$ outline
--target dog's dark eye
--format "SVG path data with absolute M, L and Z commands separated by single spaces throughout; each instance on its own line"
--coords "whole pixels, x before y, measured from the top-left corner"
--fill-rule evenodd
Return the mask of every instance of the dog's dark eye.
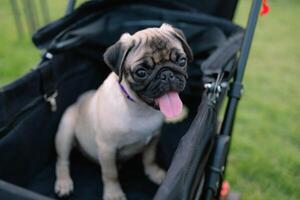
M 145 78 L 147 75 L 147 73 L 145 69 L 141 68 L 139 69 L 134 73 L 138 76 L 137 77 L 141 78 Z
M 186 64 L 187 63 L 187 59 L 184 57 L 183 57 L 179 59 L 178 62 L 179 66 L 184 67 Z

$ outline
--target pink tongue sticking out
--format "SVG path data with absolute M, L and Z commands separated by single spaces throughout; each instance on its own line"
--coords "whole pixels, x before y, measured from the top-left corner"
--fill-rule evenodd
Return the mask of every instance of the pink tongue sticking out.
M 158 103 L 160 110 L 165 116 L 167 118 L 173 118 L 179 115 L 182 111 L 183 104 L 177 92 L 169 92 L 164 95 L 156 99 L 157 104 Z

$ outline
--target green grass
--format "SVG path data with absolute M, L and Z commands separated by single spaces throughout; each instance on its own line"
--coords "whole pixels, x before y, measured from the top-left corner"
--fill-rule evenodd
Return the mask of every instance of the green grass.
M 300 200 L 300 194 L 300 89 L 300 65 L 300 24 L 299 20 L 300 6 L 300 0 L 271 0 L 270 4 L 272 9 L 270 14 L 259 19 L 245 76 L 245 93 L 239 106 L 235 128 L 227 175 L 233 189 L 241 192 L 244 200 Z M 8 0 L 2 0 L 0 9 L 0 85 L 4 85 L 16 79 L 34 67 L 39 60 L 40 54 L 32 44 L 28 35 L 20 40 L 17 36 L 11 11 Z M 251 1 L 240 1 L 239 9 L 235 21 L 240 24 L 245 24 Z M 62 16 L 65 8 L 65 1 L 54 0 L 50 6 L 52 19 Z

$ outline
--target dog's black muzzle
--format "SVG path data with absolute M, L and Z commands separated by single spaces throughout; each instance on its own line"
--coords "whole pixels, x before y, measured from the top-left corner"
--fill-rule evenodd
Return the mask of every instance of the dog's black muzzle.
M 130 83 L 132 89 L 136 92 L 141 92 L 146 91 L 149 86 L 153 82 L 161 81 L 165 83 L 166 82 L 171 82 L 175 80 L 176 78 L 181 77 L 181 78 L 186 80 L 188 77 L 188 75 L 185 68 L 181 68 L 176 66 L 168 65 L 170 66 L 156 66 L 154 70 L 152 72 L 142 84 L 138 83 L 139 82 L 134 83 Z
M 131 88 L 137 93 L 140 98 L 144 100 L 147 104 L 153 106 L 151 107 L 156 107 L 155 103 L 155 99 L 162 96 L 168 92 L 173 91 L 180 92 L 184 90 L 186 82 L 186 80 L 188 77 L 187 73 L 185 68 L 181 68 L 177 66 L 174 66 L 171 65 L 167 66 L 156 66 L 155 68 L 145 82 L 142 84 L 135 83 L 131 84 Z

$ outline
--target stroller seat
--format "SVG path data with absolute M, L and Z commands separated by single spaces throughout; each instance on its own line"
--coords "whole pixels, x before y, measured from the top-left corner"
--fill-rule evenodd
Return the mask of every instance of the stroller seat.
M 217 117 L 222 102 L 227 91 L 229 82 L 235 74 L 236 65 L 244 34 L 244 30 L 230 21 L 237 1 L 229 0 L 231 6 L 227 5 L 227 19 L 210 15 L 218 13 L 225 16 L 226 12 L 220 13 L 216 12 L 216 7 L 205 12 L 204 7 L 212 8 L 213 4 L 199 4 L 194 2 L 187 6 L 186 2 L 160 1 L 89 1 L 83 4 L 72 13 L 44 27 L 35 33 L 32 40 L 38 48 L 42 50 L 43 55 L 37 68 L 14 82 L 4 87 L 0 92 L 0 130 L 0 180 L 0 199 L 56 199 L 54 192 L 55 170 L 56 153 L 54 147 L 54 139 L 60 119 L 65 109 L 70 105 L 75 102 L 79 95 L 88 90 L 97 88 L 110 72 L 109 68 L 105 65 L 102 56 L 106 48 L 118 40 L 122 33 L 126 32 L 133 33 L 144 28 L 159 26 L 165 22 L 183 30 L 194 53 L 194 61 L 188 68 L 189 78 L 185 89 L 181 95 L 184 103 L 188 109 L 188 116 L 181 122 L 174 124 L 167 124 L 163 126 L 157 157 L 158 164 L 168 170 L 167 177 L 161 186 L 154 185 L 144 174 L 140 154 L 120 165 L 120 182 L 129 200 L 196 199 L 198 189 L 203 185 L 203 178 L 206 170 L 218 136 L 217 125 Z M 102 195 L 101 170 L 99 165 L 88 160 L 76 149 L 71 153 L 71 175 L 73 179 L 75 190 L 69 199 L 100 199 Z M 24 188 L 17 194 L 10 190 L 16 186 L 8 185 L 4 182 Z M 218 5 L 222 5 L 222 1 L 217 1 Z

